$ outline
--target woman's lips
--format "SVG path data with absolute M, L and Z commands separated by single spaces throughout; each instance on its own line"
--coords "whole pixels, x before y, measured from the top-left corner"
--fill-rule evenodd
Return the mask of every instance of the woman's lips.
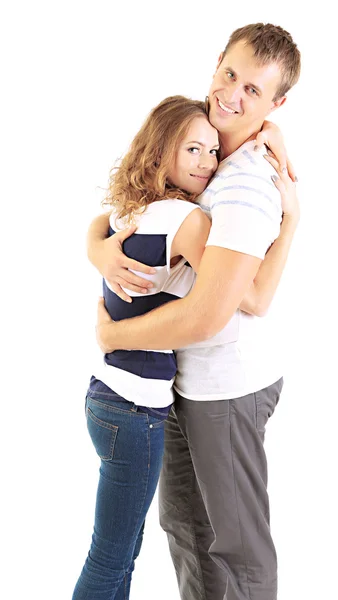
M 192 174 L 189 175 L 193 177 L 194 177 L 199 180 L 204 181 L 208 181 L 210 177 L 211 176 L 203 176 Z

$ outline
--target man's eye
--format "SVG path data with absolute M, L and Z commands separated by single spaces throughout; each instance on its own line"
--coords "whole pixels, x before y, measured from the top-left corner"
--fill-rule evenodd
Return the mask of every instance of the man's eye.
M 249 88 L 248 88 L 250 93 L 254 95 L 257 95 L 257 91 L 253 88 L 251 87 Z
M 234 78 L 234 74 L 230 72 L 227 72 L 227 76 L 229 79 L 233 79 Z

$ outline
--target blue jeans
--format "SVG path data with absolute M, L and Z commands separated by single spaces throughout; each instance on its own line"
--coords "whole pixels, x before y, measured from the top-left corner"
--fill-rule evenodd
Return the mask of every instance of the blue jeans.
M 94 529 L 91 547 L 73 594 L 72 600 L 128 600 L 134 562 L 140 551 L 142 540 L 145 518 L 155 492 L 162 464 L 164 440 L 164 420 L 139 411 L 137 406 L 125 400 L 116 394 L 105 397 L 94 394 L 86 398 L 86 413 L 88 430 L 97 453 L 101 460 L 100 475 L 97 493 Z

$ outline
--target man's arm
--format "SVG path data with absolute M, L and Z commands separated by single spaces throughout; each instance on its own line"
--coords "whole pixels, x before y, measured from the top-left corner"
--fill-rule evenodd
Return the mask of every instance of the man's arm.
M 103 214 L 96 218 L 90 226 L 87 237 L 87 253 L 90 261 L 108 282 L 112 290 L 122 299 L 128 302 L 132 301 L 129 295 L 122 289 L 123 287 L 136 292 L 145 294 L 152 285 L 149 281 L 132 272 L 150 274 L 154 271 L 146 265 L 130 259 L 123 254 L 122 244 L 137 228 L 132 227 L 107 238 L 109 225 L 109 214 Z M 265 121 L 262 130 L 257 136 L 257 145 L 255 149 L 259 150 L 265 144 L 273 151 L 279 163 L 280 170 L 286 167 L 292 180 L 296 180 L 294 169 L 287 156 L 282 134 L 277 125 L 269 121 Z
M 158 350 L 178 348 L 207 339 L 213 336 L 225 326 L 233 315 L 254 278 L 261 263 L 261 259 L 253 256 L 215 246 L 208 246 L 203 254 L 195 285 L 190 293 L 185 298 L 171 302 L 140 317 L 117 322 L 98 324 L 97 335 L 100 346 L 106 352 L 110 352 L 116 349 L 149 349 Z
M 100 215 L 93 220 L 90 225 L 87 234 L 87 256 L 91 263 L 99 270 L 101 266 L 101 254 L 102 242 L 108 237 L 109 225 L 109 213 L 105 213 Z
M 97 336 L 100 347 L 108 352 L 117 349 L 169 349 L 182 347 L 212 337 L 219 331 L 224 328 L 241 302 L 256 274 L 269 246 L 278 236 L 280 228 L 281 204 L 280 194 L 270 181 L 273 171 L 262 156 L 252 154 L 250 160 L 244 152 L 237 160 L 242 167 L 232 173 L 231 185 L 226 183 L 221 177 L 215 178 L 211 208 L 212 224 L 206 248 L 202 258 L 195 286 L 186 298 L 168 304 L 144 316 L 122 322 L 101 325 L 99 320 L 97 331 Z M 102 305 L 99 310 L 104 311 Z

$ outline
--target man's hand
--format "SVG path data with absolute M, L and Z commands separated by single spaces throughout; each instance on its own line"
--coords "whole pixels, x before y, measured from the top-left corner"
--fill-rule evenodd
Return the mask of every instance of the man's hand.
M 156 272 L 153 268 L 131 259 L 124 255 L 122 246 L 123 242 L 135 232 L 136 226 L 131 227 L 115 234 L 107 238 L 109 226 L 109 215 L 105 214 L 97 217 L 90 225 L 87 237 L 88 258 L 101 274 L 108 282 L 112 290 L 123 300 L 129 302 L 133 301 L 130 297 L 121 287 L 140 293 L 146 293 L 153 285 L 149 280 L 142 278 L 131 271 L 148 274 L 152 274 Z
M 272 151 L 282 171 L 288 172 L 289 176 L 294 183 L 297 179 L 294 168 L 291 162 L 288 158 L 282 134 L 277 125 L 269 121 L 264 121 L 263 127 L 257 136 L 255 150 L 258 150 L 265 145 Z
M 129 258 L 124 254 L 122 245 L 124 241 L 134 233 L 137 227 L 134 226 L 117 233 L 103 241 L 104 247 L 103 249 L 105 258 L 110 261 L 105 265 L 103 275 L 110 285 L 111 289 L 123 300 L 128 302 L 132 302 L 130 296 L 121 288 L 123 287 L 136 292 L 145 294 L 154 285 L 149 281 L 139 276 L 131 271 L 135 271 L 147 274 L 153 274 L 157 271 L 155 269 L 137 261 Z
M 113 351 L 110 343 L 109 347 L 106 342 L 108 330 L 110 335 L 110 342 L 111 340 L 111 326 L 114 322 L 111 318 L 104 305 L 104 298 L 100 297 L 98 305 L 97 315 L 96 334 L 96 339 L 99 346 L 102 352 L 106 354 Z

